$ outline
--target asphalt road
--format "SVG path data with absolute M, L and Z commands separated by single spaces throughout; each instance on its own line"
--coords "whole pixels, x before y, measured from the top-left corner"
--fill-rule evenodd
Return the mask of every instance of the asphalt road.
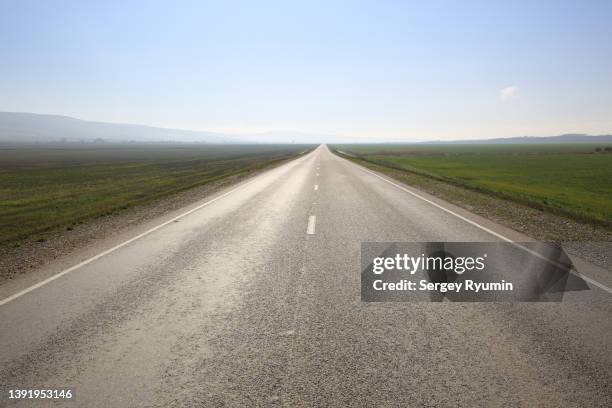
M 498 241 L 500 237 L 417 197 L 333 154 L 323 145 L 310 154 L 262 174 L 218 195 L 212 202 L 66 274 L 0 306 L 0 381 L 3 388 L 72 388 L 77 400 L 53 403 L 49 406 L 88 407 L 318 406 L 612 406 L 612 302 L 609 295 L 593 286 L 595 301 L 530 304 L 494 303 L 363 303 L 360 299 L 360 243 L 367 241 Z M 44 401 L 26 401 L 15 406 L 46 406 Z M 509 231 L 489 223 L 486 228 L 511 235 Z

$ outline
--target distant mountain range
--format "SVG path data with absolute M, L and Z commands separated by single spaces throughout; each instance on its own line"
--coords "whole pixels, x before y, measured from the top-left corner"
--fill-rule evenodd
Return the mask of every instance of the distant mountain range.
M 192 142 L 215 143 L 234 143 L 241 142 L 230 136 L 218 133 L 154 127 L 130 124 L 122 124 L 86 121 L 64 116 L 24 113 L 0 112 L 0 141 L 23 142 L 57 142 L 61 141 L 72 142 L 78 141 L 91 142 L 97 141 L 118 142 Z
M 22 142 L 29 143 L 40 142 L 44 143 L 51 142 L 153 142 L 161 143 L 170 142 L 225 143 L 313 143 L 340 142 L 341 138 L 328 135 L 322 135 L 289 131 L 274 131 L 262 133 L 240 135 L 211 132 L 154 127 L 142 125 L 87 121 L 65 116 L 14 112 L 0 112 L 0 142 Z
M 350 140 L 344 137 L 289 131 L 273 131 L 255 134 L 235 135 L 211 132 L 164 128 L 141 125 L 86 121 L 65 116 L 14 112 L 0 112 L 0 142 L 24 142 L 28 143 L 41 142 L 143 142 L 238 143 L 346 143 Z M 540 137 L 532 137 L 528 136 L 474 140 L 432 141 L 419 143 L 445 144 L 502 144 L 547 143 L 612 143 L 612 135 L 602 135 L 596 136 L 581 134 L 565 134 L 560 136 Z M 390 143 L 410 143 L 396 141 Z
M 575 134 L 562 134 L 564 135 L 539 137 L 531 136 L 526 136 L 502 138 L 498 138 L 474 140 L 433 141 L 420 143 L 437 144 L 526 144 L 533 143 L 537 144 L 544 143 L 612 143 L 612 135 L 597 135 Z

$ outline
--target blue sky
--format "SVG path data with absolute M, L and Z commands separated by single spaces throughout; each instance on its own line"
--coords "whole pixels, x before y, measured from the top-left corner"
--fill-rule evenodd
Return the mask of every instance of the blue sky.
M 0 1 L 0 110 L 60 114 L 86 119 L 238 133 L 284 130 L 341 135 L 358 140 L 414 140 L 499 137 L 525 135 L 549 135 L 573 132 L 612 133 L 612 1 L 472 1 L 460 3 L 456 1 L 245 2 L 27 1 Z

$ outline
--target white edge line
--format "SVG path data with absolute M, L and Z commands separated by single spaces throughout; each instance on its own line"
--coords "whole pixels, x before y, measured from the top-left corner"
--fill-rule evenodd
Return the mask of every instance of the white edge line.
M 133 242 L 150 234 L 167 225 L 219 200 L 248 185 L 256 181 L 256 179 L 253 179 L 219 196 L 196 207 L 156 226 L 123 242 L 79 263 L 52 276 L 27 288 L 0 301 L 0 307 L 49 283 L 71 272 L 84 266 L 109 254 Z
M 591 284 L 598 287 L 603 290 L 611 294 L 612 294 L 612 289 L 598 282 L 593 279 L 586 276 L 577 272 L 576 275 Z
M 486 232 L 499 238 L 505 241 L 513 243 L 511 239 L 504 236 L 471 220 L 444 207 L 418 194 L 375 173 L 360 166 L 357 166 L 362 170 L 373 175 L 378 178 L 420 199 L 462 220 L 485 231 Z
M 559 265 L 557 263 L 538 253 L 494 231 L 477 223 L 438 204 L 420 195 L 369 170 L 357 164 L 346 160 L 357 167 L 361 170 L 370 174 L 406 192 L 430 204 L 454 216 L 488 233 L 514 245 L 515 246 L 537 257 L 555 265 Z M 605 291 L 612 295 L 612 289 L 576 271 L 574 274 Z

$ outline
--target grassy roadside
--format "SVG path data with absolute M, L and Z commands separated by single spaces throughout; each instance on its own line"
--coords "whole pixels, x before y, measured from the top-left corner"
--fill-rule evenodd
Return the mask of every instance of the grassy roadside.
M 344 151 L 330 148 L 335 154 L 372 170 L 379 172 L 404 183 L 465 208 L 470 211 L 539 240 L 546 240 L 563 242 L 572 241 L 612 241 L 612 229 L 604 225 L 597 223 L 586 222 L 531 206 L 483 191 L 468 188 L 442 179 L 371 162 L 360 157 L 348 154 Z
M 531 207 L 580 221 L 612 227 L 612 155 L 600 148 L 599 152 L 591 145 L 582 144 L 518 145 L 383 145 L 341 146 L 342 151 L 368 162 L 419 175 L 467 189 L 527 205 Z
M 18 246 L 23 240 L 37 240 L 42 242 L 50 231 L 61 229 L 72 229 L 76 224 L 172 196 L 185 191 L 230 177 L 254 172 L 297 156 L 309 150 L 310 146 L 282 145 L 137 145 L 81 146 L 52 145 L 45 146 L 0 146 L 0 242 L 2 246 Z

